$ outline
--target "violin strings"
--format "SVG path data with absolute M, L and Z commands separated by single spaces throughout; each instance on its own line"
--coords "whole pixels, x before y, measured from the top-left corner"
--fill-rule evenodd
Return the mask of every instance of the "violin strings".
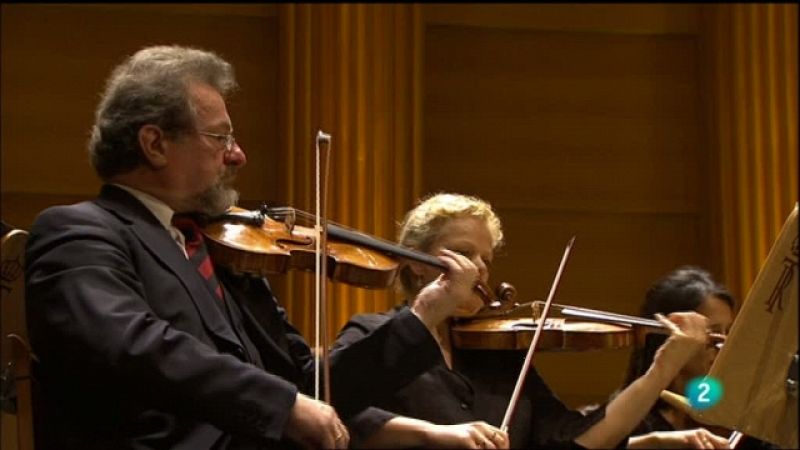
M 628 324 L 636 324 L 663 328 L 663 325 L 659 321 L 629 316 L 625 316 L 614 314 L 604 314 L 591 311 L 584 311 L 572 308 L 568 308 L 563 310 L 562 309 L 562 314 L 590 318 L 604 319 L 612 321 L 616 321 Z
M 574 306 L 564 305 L 554 305 L 553 306 L 559 307 L 562 314 L 567 315 L 599 320 L 615 321 L 627 324 L 648 326 L 656 328 L 667 328 L 663 323 L 657 320 L 653 320 L 634 316 L 630 316 L 616 313 L 596 310 Z M 727 337 L 723 334 L 713 332 L 709 330 L 707 332 L 711 339 L 724 341 Z
M 649 319 L 609 312 L 574 306 L 557 304 L 553 304 L 552 306 L 559 308 L 562 314 L 582 317 L 587 318 L 595 318 L 599 320 L 604 320 L 616 321 L 628 324 L 635 324 L 658 327 L 663 327 L 658 321 Z
M 277 217 L 292 215 L 306 219 L 310 221 L 315 220 L 315 215 L 307 212 L 290 207 L 270 207 L 267 211 Z M 327 223 L 353 233 L 363 235 L 382 242 L 388 245 L 397 246 L 395 242 L 382 238 L 376 236 L 368 235 L 348 226 L 332 221 L 328 220 Z

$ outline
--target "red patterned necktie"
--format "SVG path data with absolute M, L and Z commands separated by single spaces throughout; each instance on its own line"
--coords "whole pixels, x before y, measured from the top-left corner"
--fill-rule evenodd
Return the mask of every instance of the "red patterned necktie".
M 197 269 L 209 287 L 217 296 L 220 300 L 224 300 L 223 291 L 215 275 L 213 265 L 207 251 L 206 247 L 200 227 L 192 218 L 184 216 L 173 216 L 172 224 L 182 232 L 185 238 L 185 247 L 189 260 Z

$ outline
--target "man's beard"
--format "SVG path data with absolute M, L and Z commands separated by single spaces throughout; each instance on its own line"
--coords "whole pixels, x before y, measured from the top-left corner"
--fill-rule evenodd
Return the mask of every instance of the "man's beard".
M 240 194 L 231 186 L 235 178 L 236 173 L 234 167 L 227 167 L 217 183 L 210 187 L 193 199 L 193 206 L 192 210 L 208 215 L 214 216 L 224 213 L 231 207 L 236 205 Z

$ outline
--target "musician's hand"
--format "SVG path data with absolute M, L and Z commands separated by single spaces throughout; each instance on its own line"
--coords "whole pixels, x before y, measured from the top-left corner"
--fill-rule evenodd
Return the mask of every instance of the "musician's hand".
M 298 392 L 295 404 L 291 410 L 285 431 L 285 437 L 297 443 L 304 448 L 347 448 L 349 443 L 349 433 L 332 407 L 302 394 Z
M 432 425 L 426 433 L 426 437 L 425 448 L 457 448 L 480 449 L 505 449 L 509 448 L 509 441 L 507 433 L 503 432 L 499 429 L 484 422 L 471 422 L 471 423 L 452 425 Z
M 666 321 L 661 321 L 671 329 L 671 335 L 664 344 L 660 347 L 655 355 L 652 367 L 659 371 L 664 377 L 664 381 L 668 384 L 677 376 L 682 367 L 706 347 L 708 338 L 707 334 L 708 320 L 703 316 L 694 312 L 680 312 L 669 314 Z
M 421 290 L 413 304 L 411 309 L 429 329 L 433 329 L 444 320 L 453 316 L 474 315 L 483 305 L 482 300 L 476 295 L 474 288 L 479 278 L 479 272 L 477 267 L 471 260 L 464 256 L 443 248 L 438 258 L 449 267 L 447 273 L 439 275 L 436 279 Z
M 704 449 L 723 449 L 730 448 L 726 438 L 716 435 L 703 428 L 695 428 L 697 429 L 674 431 L 659 432 L 649 433 L 653 438 L 649 442 L 648 448 L 673 449 L 683 448 Z

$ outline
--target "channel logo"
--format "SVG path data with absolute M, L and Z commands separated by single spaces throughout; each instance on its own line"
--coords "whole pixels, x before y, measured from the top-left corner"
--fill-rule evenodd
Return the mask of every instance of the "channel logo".
M 724 391 L 722 384 L 716 378 L 708 376 L 697 377 L 689 381 L 686 386 L 685 395 L 694 409 L 699 410 L 704 410 L 712 407 L 719 403 L 723 395 Z

